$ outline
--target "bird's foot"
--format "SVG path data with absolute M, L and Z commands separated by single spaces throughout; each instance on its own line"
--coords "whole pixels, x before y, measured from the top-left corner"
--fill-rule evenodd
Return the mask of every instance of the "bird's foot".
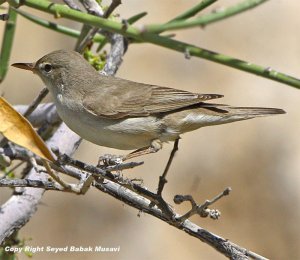
M 111 166 L 115 166 L 123 163 L 124 159 L 124 156 L 118 155 L 105 154 L 105 155 L 99 157 L 98 163 L 97 166 L 98 167 L 102 168 L 106 168 Z

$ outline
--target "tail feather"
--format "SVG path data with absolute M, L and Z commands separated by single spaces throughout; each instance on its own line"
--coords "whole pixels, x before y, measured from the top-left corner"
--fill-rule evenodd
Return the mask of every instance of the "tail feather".
M 171 113 L 163 118 L 167 123 L 169 119 L 170 120 L 172 127 L 167 131 L 171 132 L 182 133 L 192 131 L 197 129 L 201 127 L 231 123 L 232 122 L 246 120 L 254 118 L 279 114 L 283 114 L 287 113 L 284 110 L 276 108 L 252 107 L 232 107 L 227 105 L 219 104 L 214 104 L 202 103 L 200 107 L 194 107 L 188 110 L 182 110 L 177 112 L 177 120 L 174 120 Z
M 284 110 L 276 108 L 272 108 L 256 107 L 223 107 L 222 110 L 226 110 L 227 112 L 237 116 L 246 116 L 253 117 L 268 116 L 278 114 L 284 114 L 286 113 Z
M 208 125 L 213 125 L 230 123 L 232 122 L 246 120 L 258 117 L 270 116 L 272 115 L 283 114 L 287 113 L 284 110 L 276 108 L 253 107 L 233 107 L 226 105 L 222 105 L 216 104 L 213 106 L 205 106 L 205 110 L 206 109 L 211 111 L 210 115 L 205 119 L 208 121 L 203 124 Z

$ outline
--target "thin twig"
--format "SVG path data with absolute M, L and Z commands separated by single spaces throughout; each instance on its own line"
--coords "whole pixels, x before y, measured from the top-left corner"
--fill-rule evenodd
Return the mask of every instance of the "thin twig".
M 67 4 L 70 8 L 74 10 L 81 11 L 77 4 L 72 0 L 63 0 L 65 4 Z
M 104 15 L 104 12 L 102 8 L 98 3 L 96 0 L 80 0 L 80 1 L 88 12 L 90 14 L 101 17 Z
M 184 29 L 194 27 L 206 26 L 207 25 L 233 16 L 246 11 L 255 7 L 269 0 L 246 0 L 242 2 L 227 8 L 224 8 L 218 11 L 213 12 L 191 20 L 178 20 L 170 22 L 163 24 L 156 24 L 148 25 L 144 27 L 144 31 L 151 33 L 160 33 L 167 30 Z
M 38 95 L 32 102 L 28 107 L 26 111 L 24 112 L 23 116 L 27 118 L 37 107 L 46 96 L 49 92 L 50 91 L 46 88 L 43 88 Z
M 191 17 L 196 15 L 196 14 L 200 12 L 204 9 L 211 5 L 217 1 L 219 0 L 204 0 L 202 1 L 193 7 L 181 14 L 177 16 L 168 22 L 169 23 L 182 20 L 185 20 Z
M 86 47 L 92 40 L 97 33 L 99 29 L 98 27 L 94 27 L 86 24 L 83 24 L 82 30 L 75 47 L 75 50 L 80 53 L 84 53 L 83 52 Z M 99 17 L 103 17 L 104 13 L 104 12 L 102 8 L 98 2 L 94 0 L 80 0 L 80 1 L 83 5 L 89 14 L 91 14 Z
M 98 26 L 93 28 L 89 30 L 89 31 L 81 41 L 76 47 L 76 50 L 80 53 L 82 53 L 87 45 L 91 42 L 94 37 L 99 30 Z M 99 17 L 108 18 L 113 11 L 117 8 L 117 6 L 121 4 L 121 1 L 119 0 L 112 0 L 112 2 L 108 9 L 105 12 L 105 13 L 97 11 L 98 12 L 94 12 L 94 9 L 90 9 L 89 5 L 87 5 L 85 6 L 89 13 L 93 14 Z M 92 0 L 88 0 L 90 1 Z
M 20 15 L 36 24 L 37 24 L 45 28 L 70 36 L 78 39 L 80 36 L 80 31 L 67 27 L 51 21 L 46 20 L 28 13 L 20 9 L 13 9 Z M 99 34 L 96 34 L 92 40 L 95 42 L 100 43 L 104 41 L 105 37 Z
M 108 38 L 111 44 L 111 50 L 109 55 L 106 61 L 106 63 L 101 73 L 107 75 L 115 75 L 123 60 L 122 58 L 125 53 L 127 49 L 127 44 L 126 40 L 122 35 L 118 34 L 114 34 L 109 36 L 108 37 Z
M 191 195 L 177 195 L 174 197 L 174 201 L 176 204 L 180 204 L 185 201 L 189 201 L 191 203 L 192 209 L 185 214 L 179 217 L 178 220 L 183 221 L 187 219 L 196 214 L 200 216 L 205 218 L 205 217 L 209 216 L 213 219 L 217 219 L 219 218 L 221 214 L 218 210 L 214 210 L 208 209 L 208 207 L 223 197 L 229 195 L 231 188 L 229 187 L 219 194 L 211 200 L 206 200 L 203 204 L 199 205 L 197 205 L 197 204 Z
M 72 189 L 71 185 L 62 180 L 51 168 L 48 161 L 47 161 L 43 159 L 42 160 L 43 164 L 51 178 L 61 185 L 64 189 L 68 190 L 72 190 Z
M 71 191 L 63 189 L 61 186 L 54 182 L 38 180 L 26 179 L 13 179 L 1 178 L 0 181 L 0 187 L 12 187 L 10 188 L 23 187 L 42 188 L 42 189 L 51 190 L 62 191 L 71 192 Z
M 103 17 L 106 18 L 108 18 L 113 12 L 121 3 L 121 0 L 112 0 L 112 3 L 111 4 L 105 12 Z

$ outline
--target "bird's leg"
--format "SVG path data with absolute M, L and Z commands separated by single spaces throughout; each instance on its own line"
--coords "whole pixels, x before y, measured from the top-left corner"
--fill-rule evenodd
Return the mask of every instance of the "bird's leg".
M 161 194 L 165 184 L 167 183 L 166 177 L 173 160 L 175 155 L 178 150 L 179 138 L 175 140 L 174 145 L 172 150 L 165 168 L 163 174 L 160 176 L 159 181 L 157 195 L 161 196 Z
M 162 144 L 160 140 L 156 139 L 151 142 L 151 146 L 147 147 L 144 147 L 136 150 L 131 153 L 130 153 L 123 157 L 123 161 L 134 158 L 139 156 L 148 154 L 152 153 L 156 153 L 158 151 L 162 148 Z
M 169 169 L 176 153 L 178 149 L 179 139 L 180 138 L 177 138 L 174 143 L 174 145 L 170 155 L 166 166 L 163 173 L 159 178 L 158 188 L 155 197 L 157 201 L 157 203 L 153 202 L 153 200 L 150 204 L 150 207 L 152 207 L 156 204 L 163 212 L 167 213 L 171 220 L 172 217 L 173 219 L 174 214 L 170 208 L 170 207 L 162 197 L 162 192 L 164 187 L 167 182 L 166 177 Z

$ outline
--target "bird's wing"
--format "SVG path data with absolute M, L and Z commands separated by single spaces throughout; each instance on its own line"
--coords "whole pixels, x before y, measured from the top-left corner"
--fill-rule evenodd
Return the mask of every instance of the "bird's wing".
M 91 90 L 85 93 L 83 100 L 83 105 L 86 110 L 95 115 L 101 117 L 118 119 L 120 118 L 149 116 L 147 115 L 169 112 L 205 101 L 222 97 L 222 95 L 212 94 L 200 94 L 192 93 L 187 91 L 133 82 L 126 80 L 113 77 L 104 77 L 101 81 L 101 86 L 98 87 L 94 86 Z

